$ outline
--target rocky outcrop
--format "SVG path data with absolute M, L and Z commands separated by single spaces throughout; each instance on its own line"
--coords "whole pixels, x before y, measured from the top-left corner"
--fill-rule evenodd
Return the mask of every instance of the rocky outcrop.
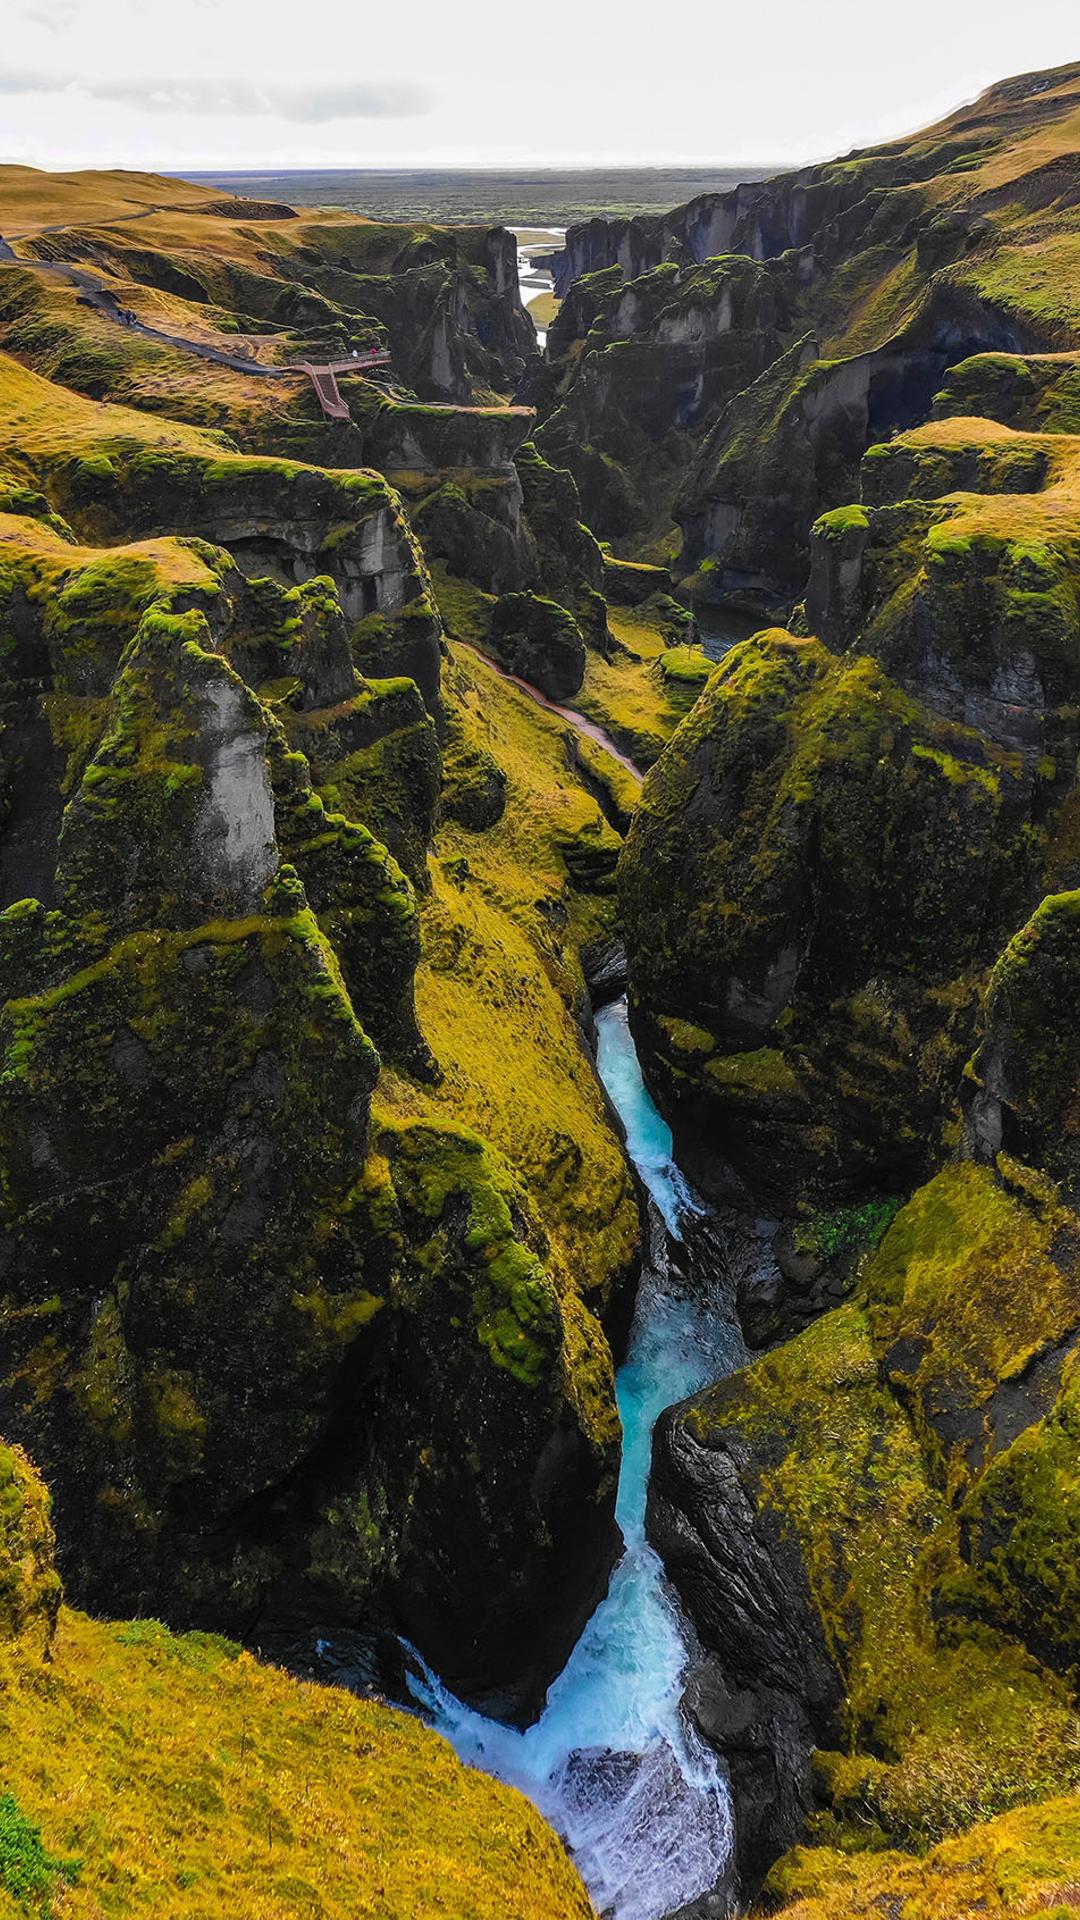
M 745 1199 L 747 1189 L 773 1211 L 851 1205 L 871 1191 L 908 1186 L 923 1166 L 971 1045 L 978 973 L 992 960 L 1035 880 L 1025 852 L 1032 786 L 979 735 L 944 721 L 893 683 L 869 657 L 833 656 L 819 643 L 773 631 L 743 644 L 729 655 L 647 779 L 619 870 L 635 1032 L 691 1174 L 708 1192 Z
M 191 539 L 87 551 L 40 519 L 5 522 L 6 608 L 18 641 L 8 659 L 7 711 L 47 717 L 56 741 L 60 824 L 49 862 L 48 900 L 21 897 L 43 860 L 48 808 L 12 852 L 0 938 L 6 1338 L 0 1401 L 4 1431 L 31 1446 L 54 1484 L 67 1579 L 90 1604 L 242 1628 L 299 1618 L 346 1626 L 388 1619 L 410 1631 L 459 1690 L 520 1713 L 540 1699 L 601 1590 L 613 1553 L 617 1432 L 606 1343 L 579 1300 L 566 1307 L 532 1203 L 499 1156 L 465 1128 L 372 1114 L 381 1059 L 424 1080 L 437 1071 L 417 1026 L 412 983 L 419 950 L 417 902 L 406 875 L 353 810 L 377 788 L 414 862 L 422 863 L 439 781 L 435 734 L 413 682 L 368 683 L 357 669 L 366 623 L 351 631 L 333 580 L 246 579 L 230 552 Z
M 842 359 L 822 359 L 812 336 L 803 337 L 732 402 L 704 446 L 675 506 L 683 534 L 682 571 L 701 570 L 694 586 L 704 597 L 743 596 L 764 604 L 792 602 L 806 582 L 811 527 L 823 510 L 850 500 L 857 491 L 860 463 L 867 447 L 925 419 L 947 367 L 969 355 L 991 349 L 1015 350 L 1033 342 L 1033 330 L 948 285 L 933 287 L 916 317 L 878 348 Z
M 582 523 L 580 499 L 571 472 L 546 461 L 529 441 L 522 445 L 511 466 L 490 470 L 451 469 L 435 474 L 403 474 L 398 477 L 409 506 L 411 520 L 430 563 L 465 585 L 474 623 L 465 636 L 477 643 L 487 641 L 489 624 L 472 590 L 491 596 L 528 592 L 556 602 L 577 621 L 588 643 L 605 652 L 608 648 L 603 557 L 591 531 Z M 441 589 L 446 618 L 454 620 L 454 585 L 447 586 L 444 576 Z
M 833 645 L 844 646 L 865 633 L 884 666 L 941 712 L 985 733 L 1000 749 L 1018 754 L 1061 794 L 1070 781 L 1076 738 L 1068 706 L 1077 681 L 1074 651 L 1080 620 L 1073 573 L 1080 550 L 1080 524 L 1075 505 L 1078 444 L 1074 437 L 1014 433 L 978 420 L 952 420 L 916 430 L 870 452 L 863 463 L 864 508 L 824 516 L 816 528 L 807 617 Z
M 556 701 L 569 699 L 581 685 L 586 659 L 583 636 L 572 616 L 555 602 L 530 593 L 505 594 L 494 606 L 489 645 L 505 669 L 539 687 L 548 697 Z
M 656 1431 L 649 1528 L 703 1641 L 706 1660 L 691 1680 L 686 1705 L 731 1767 L 744 1895 L 753 1892 L 775 1856 L 800 1836 L 842 1849 L 870 1831 L 883 1848 L 964 1827 L 990 1806 L 1006 1806 L 1074 1784 L 1060 1741 L 1073 1738 L 1076 1704 L 1055 1673 L 1073 1658 L 1071 1549 L 1074 1497 L 1064 1438 L 1072 1417 L 1070 1363 L 1080 1311 L 1076 1218 L 1042 1175 L 1003 1159 L 993 1167 L 949 1166 L 907 1203 L 865 1266 L 860 1304 L 841 1307 L 749 1369 L 666 1414 Z M 797 1885 L 797 1853 L 768 1885 L 778 1893 Z
M 614 219 L 597 218 L 568 227 L 564 255 L 557 256 L 556 291 L 564 298 L 576 279 L 617 265 L 630 278 L 667 261 L 702 262 L 724 253 L 742 253 L 761 261 L 810 246 L 817 268 L 828 268 L 849 248 L 852 231 L 874 222 L 879 234 L 915 227 L 922 200 L 903 191 L 949 168 L 961 173 L 972 155 L 981 155 L 988 140 L 1000 145 L 1042 123 L 1065 117 L 1080 95 L 1080 67 L 1068 66 L 1011 79 L 988 89 L 974 102 L 912 139 L 766 179 L 743 183 L 726 193 L 703 195 L 668 214 Z M 1063 183 L 1051 166 L 1043 204 L 1060 197 Z M 935 225 L 966 244 L 969 229 L 949 225 L 947 210 Z
M 796 1544 L 785 1537 L 781 1520 L 753 1500 L 758 1481 L 777 1452 L 724 1420 L 723 1405 L 739 1406 L 741 1380 L 737 1376 L 687 1413 L 669 1409 L 655 1430 L 648 1513 L 649 1533 L 709 1656 L 694 1669 L 683 1703 L 695 1724 L 727 1762 L 735 1803 L 737 1872 L 742 1889 L 753 1891 L 776 1856 L 800 1834 L 813 1799 L 809 1752 L 816 1744 L 827 1744 L 842 1691 Z
M 539 443 L 573 465 L 592 524 L 612 538 L 663 534 L 672 508 L 683 537 L 680 575 L 696 598 L 788 611 L 805 588 L 810 530 L 820 513 L 852 499 L 866 447 L 923 421 L 943 384 L 942 410 L 956 413 L 971 379 L 989 381 L 1009 425 L 1024 403 L 1050 425 L 1075 420 L 1069 367 L 1053 367 L 1047 356 L 1080 340 L 1080 315 L 1040 293 L 1038 221 L 1051 215 L 1069 235 L 1076 215 L 1068 163 L 1047 161 L 1043 145 L 1025 140 L 1035 123 L 1053 125 L 1062 142 L 1076 95 L 1075 67 L 989 90 L 975 105 L 914 140 L 703 198 L 666 216 L 572 227 L 559 270 L 564 306 L 551 334 Z M 1008 192 L 993 167 L 1012 137 Z M 971 365 L 954 394 L 948 391 L 949 368 Z M 737 290 L 734 317 L 715 292 Z M 1015 356 L 1014 374 L 1001 372 L 1002 356 Z
M 794 276 L 785 267 L 763 268 L 734 255 L 698 267 L 667 265 L 627 281 L 612 271 L 577 282 L 548 334 L 547 356 L 552 365 L 553 394 L 536 442 L 544 456 L 574 472 L 589 523 L 602 535 L 621 538 L 669 523 L 671 504 L 691 459 L 695 430 L 710 423 L 734 393 L 747 385 L 778 352 L 781 332 L 788 325 Z
M 524 520 L 521 482 L 514 464 L 494 473 L 463 472 L 457 469 L 411 483 L 412 522 L 430 562 L 441 561 L 453 575 L 474 583 L 486 592 L 496 594 L 518 590 L 532 577 L 534 570 L 527 527 Z
M 512 467 L 514 458 L 532 430 L 535 416 L 531 407 L 427 405 L 380 395 L 361 382 L 354 397 L 348 375 L 342 376 L 362 440 L 362 462 L 385 473 L 454 470 L 493 474 Z

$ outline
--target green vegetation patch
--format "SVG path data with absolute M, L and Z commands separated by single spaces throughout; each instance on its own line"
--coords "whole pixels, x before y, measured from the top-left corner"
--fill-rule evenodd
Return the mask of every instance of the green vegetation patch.
M 40 1829 L 28 1820 L 11 1794 L 0 1795 L 0 1887 L 11 1896 L 22 1912 L 39 1920 L 54 1920 L 53 1896 L 62 1887 L 76 1884 L 81 1868 L 81 1861 L 52 1855 L 42 1842 Z

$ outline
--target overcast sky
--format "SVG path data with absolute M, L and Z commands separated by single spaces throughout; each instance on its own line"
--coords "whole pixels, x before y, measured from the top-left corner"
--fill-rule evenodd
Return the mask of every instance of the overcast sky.
M 0 158 L 49 167 L 92 165 L 165 169 L 412 165 L 537 165 L 692 162 L 783 164 L 822 157 L 912 130 L 1005 75 L 1080 59 L 1080 8 L 1075 0 L 739 0 L 532 0 L 272 0 L 0 0 L 5 23 L 0 60 Z

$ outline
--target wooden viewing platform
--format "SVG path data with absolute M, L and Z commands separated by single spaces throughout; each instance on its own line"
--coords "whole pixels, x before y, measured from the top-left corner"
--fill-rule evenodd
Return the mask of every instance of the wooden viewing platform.
M 349 410 L 340 393 L 336 376 L 342 372 L 364 373 L 377 366 L 388 364 L 391 357 L 388 351 L 373 349 L 345 359 L 319 366 L 309 363 L 299 363 L 299 368 L 306 372 L 310 378 L 323 412 L 330 418 L 347 420 L 351 418 Z

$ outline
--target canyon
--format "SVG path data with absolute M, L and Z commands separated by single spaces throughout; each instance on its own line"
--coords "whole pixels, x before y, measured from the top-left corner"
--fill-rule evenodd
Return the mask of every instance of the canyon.
M 572 223 L 549 264 L 560 304 L 542 345 L 521 301 L 517 239 L 503 228 L 368 219 L 151 175 L 0 169 L 0 1629 L 6 1767 L 0 1806 L 0 1914 L 534 1914 L 650 1920 L 1068 1912 L 1080 1897 L 1080 1720 L 1076 1700 L 1080 863 L 1080 66 L 1010 79 L 914 138 L 705 196 L 666 213 Z M 304 370 L 334 366 L 338 407 Z

